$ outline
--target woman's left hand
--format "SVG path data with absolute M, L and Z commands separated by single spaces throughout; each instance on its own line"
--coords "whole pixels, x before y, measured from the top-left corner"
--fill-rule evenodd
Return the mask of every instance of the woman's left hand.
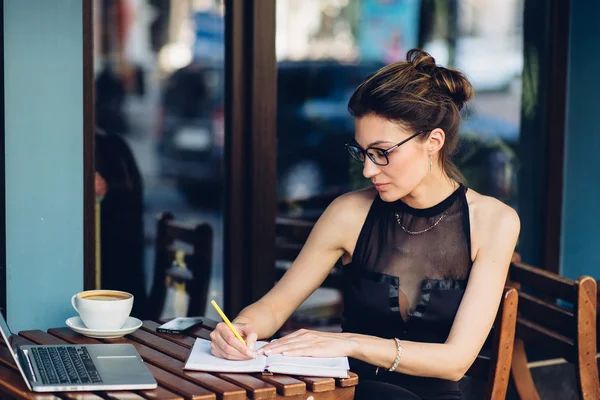
M 287 356 L 333 357 L 347 356 L 351 356 L 356 348 L 357 344 L 348 334 L 340 333 L 331 333 L 301 329 L 266 345 L 257 351 L 257 354 L 263 354 L 267 355 L 280 354 Z

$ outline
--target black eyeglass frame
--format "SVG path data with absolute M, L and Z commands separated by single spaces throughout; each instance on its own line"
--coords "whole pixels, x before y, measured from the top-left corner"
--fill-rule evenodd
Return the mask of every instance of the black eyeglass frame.
M 388 156 L 391 152 L 412 139 L 426 132 L 430 132 L 430 129 L 425 129 L 415 133 L 397 144 L 386 149 L 375 147 L 368 147 L 365 149 L 363 149 L 358 145 L 351 142 L 345 144 L 345 148 L 349 153 L 351 157 L 358 162 L 364 163 L 366 160 L 366 155 L 376 165 L 381 166 L 385 166 L 389 164 L 389 158 Z M 373 156 L 367 150 L 375 150 L 380 152 L 385 158 L 386 162 L 385 164 L 381 164 L 375 161 Z M 353 147 L 359 150 L 362 155 L 363 153 L 363 160 L 357 159 L 349 149 L 349 147 Z

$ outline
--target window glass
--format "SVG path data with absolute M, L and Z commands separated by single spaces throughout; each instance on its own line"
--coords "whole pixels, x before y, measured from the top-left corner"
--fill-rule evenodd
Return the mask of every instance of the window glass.
M 458 68 L 466 74 L 477 93 L 464 111 L 460 142 L 454 158 L 472 189 L 497 197 L 516 208 L 518 160 L 516 154 L 519 136 L 521 74 L 523 65 L 522 46 L 522 0 L 495 0 L 491 1 L 465 0 L 434 1 L 430 0 L 277 0 L 276 49 L 278 64 L 278 192 L 281 214 L 301 210 L 307 215 L 317 216 L 320 212 L 302 208 L 303 200 L 317 197 L 326 198 L 370 184 L 361 175 L 361 166 L 350 163 L 343 145 L 353 137 L 353 121 L 347 110 L 347 103 L 353 91 L 362 80 L 385 64 L 404 59 L 407 51 L 414 47 L 420 47 L 431 53 L 441 65 Z M 289 207 L 289 203 L 298 203 L 300 207 Z
M 493 196 L 518 209 L 517 198 L 519 161 L 515 153 L 519 142 L 521 83 L 523 63 L 522 38 L 523 0 L 277 0 L 276 31 L 276 51 L 278 66 L 277 133 L 278 216 L 316 220 L 332 199 L 340 194 L 371 184 L 362 175 L 362 165 L 351 160 L 343 145 L 354 137 L 354 122 L 347 110 L 348 99 L 360 82 L 386 64 L 404 60 L 407 50 L 418 46 L 431 53 L 438 64 L 459 69 L 467 75 L 475 90 L 475 96 L 464 110 L 458 145 L 454 156 L 455 162 L 465 176 L 468 186 L 481 193 Z M 290 330 L 309 325 L 313 329 L 339 330 L 341 296 L 334 289 L 320 288 L 300 307 L 286 327 Z M 279 260 L 277 268 L 286 268 L 292 260 Z M 280 236 L 278 243 L 287 243 Z
M 104 193 L 98 193 L 101 282 L 103 288 L 127 290 L 135 295 L 133 316 L 142 317 L 150 313 L 148 298 L 153 288 L 157 216 L 166 212 L 173 213 L 175 221 L 188 225 L 206 222 L 213 228 L 213 258 L 209 298 L 222 303 L 222 244 L 224 113 L 224 8 L 222 0 L 94 0 L 96 122 L 97 129 L 96 138 L 96 167 L 100 182 L 105 182 Z M 168 282 L 162 317 L 187 315 L 189 298 L 185 280 L 173 278 Z M 213 307 L 207 307 L 208 315 L 214 315 Z M 176 247 L 192 250 L 177 242 Z

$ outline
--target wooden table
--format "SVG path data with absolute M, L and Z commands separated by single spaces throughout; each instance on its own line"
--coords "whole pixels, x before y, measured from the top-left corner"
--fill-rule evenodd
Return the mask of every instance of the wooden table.
M 233 400 L 260 399 L 319 400 L 351 400 L 354 396 L 354 387 L 358 382 L 358 378 L 354 373 L 347 379 L 292 377 L 282 375 L 264 376 L 260 374 L 238 374 L 208 373 L 182 370 L 196 336 L 208 339 L 209 331 L 200 327 L 186 336 L 161 334 L 156 332 L 157 322 L 146 321 L 139 330 L 124 338 L 101 341 L 105 343 L 129 343 L 133 344 L 158 382 L 158 388 L 154 390 L 106 392 L 72 392 L 45 394 L 29 392 L 8 350 L 4 345 L 0 346 L 0 398 L 33 399 L 45 400 L 58 399 L 91 400 L 109 399 L 130 400 L 153 399 L 169 400 L 188 399 L 209 400 L 214 399 Z M 18 334 L 33 344 L 90 344 L 102 342 L 78 334 L 66 327 L 48 330 L 48 334 L 42 331 L 23 331 Z

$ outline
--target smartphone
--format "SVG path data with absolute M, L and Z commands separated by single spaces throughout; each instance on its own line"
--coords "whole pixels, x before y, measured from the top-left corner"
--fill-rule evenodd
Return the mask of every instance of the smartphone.
M 181 334 L 185 332 L 190 329 L 202 324 L 203 317 L 177 317 L 157 327 L 156 331 L 160 333 L 175 334 Z

